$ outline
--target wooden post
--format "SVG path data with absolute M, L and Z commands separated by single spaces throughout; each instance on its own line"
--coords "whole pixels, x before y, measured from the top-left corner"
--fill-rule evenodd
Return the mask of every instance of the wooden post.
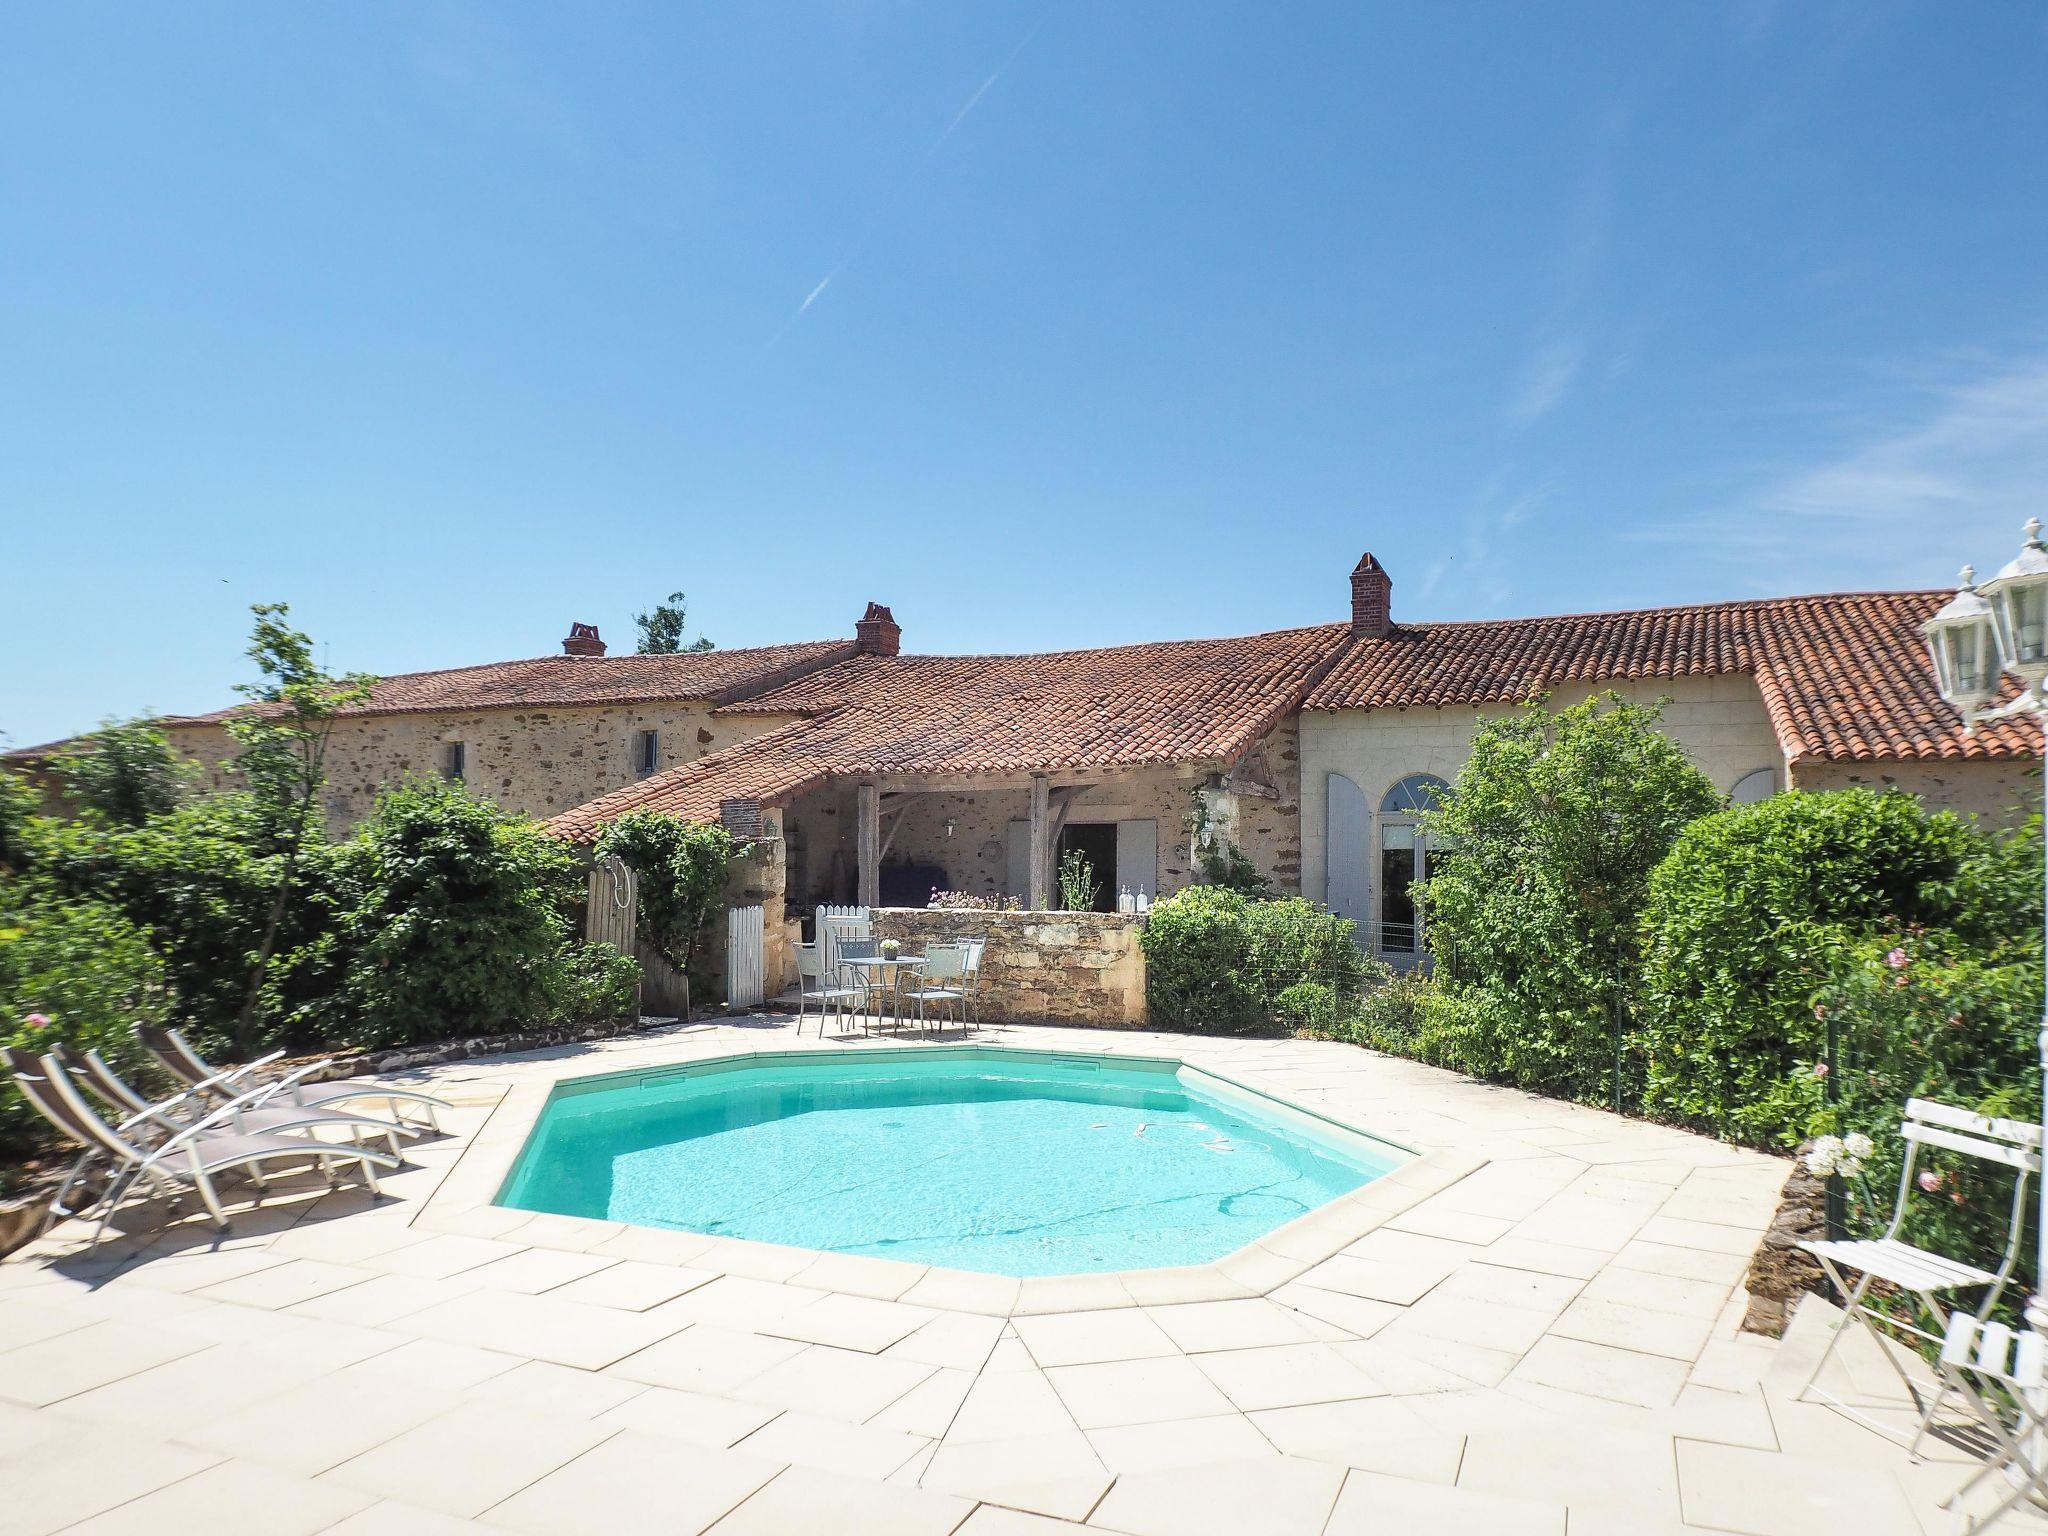
M 1037 774 L 1031 780 L 1029 832 L 1029 909 L 1036 911 L 1048 910 L 1050 903 L 1049 780 L 1045 774 Z
M 879 905 L 879 869 L 880 857 L 879 794 L 877 785 L 871 781 L 864 781 L 857 786 L 857 905 L 871 908 Z

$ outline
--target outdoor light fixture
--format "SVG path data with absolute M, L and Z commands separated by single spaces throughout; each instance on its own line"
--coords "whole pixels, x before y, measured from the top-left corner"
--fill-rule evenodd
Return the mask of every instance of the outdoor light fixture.
M 1993 701 L 1998 690 L 2002 666 L 1999 632 L 1992 604 L 1974 585 L 1974 568 L 1966 565 L 1961 572 L 1961 585 L 1955 597 L 1923 625 L 1942 696 L 1962 712 L 1968 724 Z
M 1979 721 L 2048 712 L 2043 683 L 2048 679 L 2048 549 L 2041 540 L 2042 522 L 2031 518 L 2025 526 L 2026 542 L 2020 554 L 1979 590 L 1972 585 L 1974 572 L 1966 566 L 1958 594 L 1923 625 L 1942 697 L 1962 713 L 1967 732 Z M 2038 1333 L 2048 1333 L 2048 1180 L 2042 1180 L 2037 1228 L 2039 1240 L 2035 1289 L 2026 1309 L 2027 1322 Z M 2048 1001 L 2044 1001 L 2043 1023 L 2037 1042 L 2044 1071 L 2043 1130 L 2048 1135 Z M 2011 672 L 2027 685 L 2013 700 L 1993 708 L 2002 672 Z M 2048 758 L 2044 758 L 2044 791 L 2048 791 Z

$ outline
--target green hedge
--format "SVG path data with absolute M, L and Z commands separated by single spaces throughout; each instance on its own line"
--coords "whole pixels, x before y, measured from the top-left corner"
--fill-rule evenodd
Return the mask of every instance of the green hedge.
M 143 932 L 108 905 L 88 902 L 43 902 L 23 907 L 20 887 L 10 884 L 0 895 L 0 1040 L 35 1054 L 57 1043 L 101 1051 L 122 1071 L 134 1070 L 141 1052 L 132 1032 L 135 1022 L 160 1022 L 169 1000 L 163 968 Z M 0 1156 L 16 1157 L 55 1146 L 55 1134 L 21 1098 L 11 1077 L 0 1074 Z
M 1645 1111 L 1742 1141 L 1791 1145 L 1801 1139 L 1817 1105 L 1810 1068 L 1819 1054 L 1823 1027 L 1814 1010 L 1817 995 L 1860 940 L 1881 933 L 1964 927 L 1964 941 L 2008 926 L 2018 914 L 2017 856 L 1951 812 L 1930 813 L 1912 796 L 1858 789 L 1831 793 L 1789 793 L 1706 817 L 1690 826 L 1655 873 L 1644 917 L 1645 950 L 1640 1043 L 1648 1058 Z
M 1216 886 L 1195 886 L 1153 906 L 1141 937 L 1147 964 L 1147 998 L 1150 1021 L 1163 1027 L 1237 1033 L 1279 1027 L 1314 1027 L 1314 1020 L 1333 1019 L 1340 1006 L 1359 995 L 1372 967 L 1356 946 L 1355 925 L 1301 898 L 1262 901 Z

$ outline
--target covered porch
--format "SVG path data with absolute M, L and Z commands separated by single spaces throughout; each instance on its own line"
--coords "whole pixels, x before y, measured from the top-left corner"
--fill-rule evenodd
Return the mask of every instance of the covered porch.
M 1157 899 L 1189 884 L 1192 866 L 1190 812 L 1198 792 L 1207 793 L 1205 776 L 1196 765 L 1101 772 L 952 774 L 906 773 L 839 777 L 791 798 L 781 809 L 790 906 L 847 903 L 869 907 L 925 907 L 942 891 L 1033 911 L 1050 910 L 1058 903 L 1058 870 L 1062 855 L 1079 851 L 1090 867 L 1096 911 L 1114 911 L 1121 891 Z

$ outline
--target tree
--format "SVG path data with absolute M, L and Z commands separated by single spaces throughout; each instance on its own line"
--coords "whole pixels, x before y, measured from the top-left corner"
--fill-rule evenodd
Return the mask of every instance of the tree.
M 634 618 L 642 636 L 636 650 L 641 654 L 673 654 L 683 652 L 703 652 L 715 649 L 714 643 L 702 635 L 686 646 L 683 641 L 683 632 L 686 624 L 687 602 L 685 594 L 679 591 L 671 593 L 666 601 L 655 606 L 651 612 L 638 614 Z
M 1640 968 L 1638 925 L 1654 871 L 1686 826 L 1723 804 L 1713 786 L 1659 728 L 1662 707 L 1631 704 L 1611 693 L 1554 714 L 1538 701 L 1513 715 L 1481 723 L 1469 758 L 1444 802 L 1421 818 L 1433 851 L 1430 879 L 1418 886 L 1437 974 L 1454 988 L 1474 989 L 1480 1024 L 1474 1066 L 1522 1084 L 1593 1101 L 1613 1100 L 1619 1087 L 1619 1046 Z
M 194 772 L 194 765 L 179 755 L 157 719 L 146 717 L 127 722 L 109 721 L 56 756 L 49 764 L 65 799 L 80 810 L 97 813 L 117 825 L 138 826 L 155 816 L 170 813 L 183 799 Z
M 724 826 L 692 822 L 649 809 L 626 813 L 602 831 L 594 848 L 600 858 L 618 855 L 638 874 L 638 928 L 640 936 L 671 966 L 695 983 L 700 979 L 692 976 L 711 917 L 722 901 L 732 860 L 742 854 Z
M 237 687 L 252 704 L 226 720 L 226 730 L 241 748 L 235 762 L 262 817 L 264 837 L 277 861 L 276 884 L 263 932 L 251 964 L 244 1002 L 235 1025 L 234 1044 L 245 1053 L 250 1046 L 265 977 L 294 889 L 299 866 L 308 843 L 321 835 L 319 796 L 325 780 L 324 763 L 336 715 L 367 700 L 374 680 L 365 674 L 330 675 L 314 661 L 312 640 L 288 624 L 288 604 L 254 604 L 255 622 L 247 655 L 256 663 L 262 680 Z

